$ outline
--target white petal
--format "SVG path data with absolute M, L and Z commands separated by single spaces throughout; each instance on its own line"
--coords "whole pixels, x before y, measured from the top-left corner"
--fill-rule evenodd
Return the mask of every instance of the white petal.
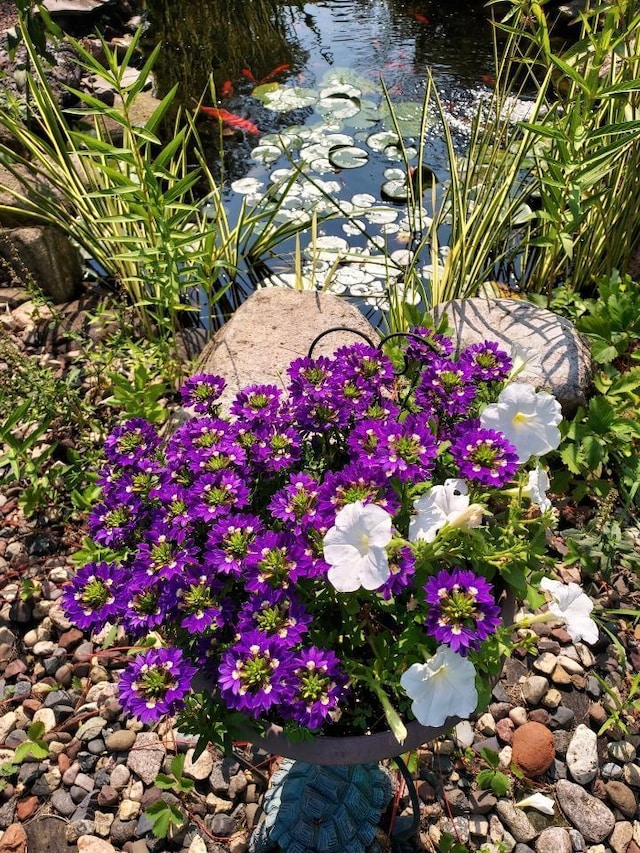
M 440 726 L 451 716 L 467 717 L 475 710 L 478 699 L 475 683 L 476 670 L 471 662 L 454 652 L 446 645 L 440 645 L 435 655 L 423 664 L 413 664 L 401 677 L 400 684 L 412 701 L 412 711 L 418 722 L 426 726 Z
M 515 804 L 517 808 L 532 808 L 542 813 L 550 815 L 554 815 L 554 800 L 546 796 L 539 792 L 537 792 L 532 795 Z

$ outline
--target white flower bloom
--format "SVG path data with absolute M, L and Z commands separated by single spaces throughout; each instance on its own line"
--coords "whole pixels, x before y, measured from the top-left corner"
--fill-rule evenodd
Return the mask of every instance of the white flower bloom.
M 476 709 L 478 698 L 475 683 L 476 670 L 472 663 L 452 650 L 448 645 L 439 645 L 435 655 L 423 664 L 414 664 L 401 675 L 400 684 L 403 689 L 412 700 L 412 712 L 420 724 L 434 727 L 442 725 L 449 716 L 467 717 Z
M 515 377 L 524 375 L 534 378 L 543 379 L 542 361 L 540 352 L 532 348 L 525 347 L 518 343 L 513 342 L 511 346 L 511 350 L 510 355 L 512 363 L 512 368 L 507 381 L 512 381 Z
M 593 604 L 590 598 L 584 593 L 579 585 L 574 583 L 565 584 L 548 578 L 543 578 L 540 584 L 541 589 L 551 594 L 553 600 L 549 603 L 549 611 L 555 615 L 565 623 L 567 631 L 574 642 L 581 640 L 590 644 L 596 643 L 598 639 L 598 626 L 589 615 L 593 609 Z
M 466 483 L 460 479 L 446 479 L 444 485 L 435 485 L 413 503 L 417 514 L 411 518 L 409 529 L 409 541 L 423 540 L 427 542 L 433 542 L 439 530 L 446 524 L 456 527 L 467 528 L 477 527 L 481 523 L 483 510 L 481 506 L 476 504 L 470 505 Z
M 546 490 L 550 487 L 550 481 L 547 472 L 539 467 L 529 472 L 528 483 L 523 492 L 531 501 L 539 507 L 541 512 L 545 512 L 553 507 L 546 494 Z
M 326 534 L 323 541 L 324 549 L 324 558 L 330 566 L 327 578 L 338 592 L 352 592 L 361 587 L 370 590 L 376 590 L 389 578 L 390 572 L 387 553 L 385 549 L 392 536 L 392 518 L 382 507 L 375 504 L 364 504 L 360 500 L 343 507 L 336 515 L 335 525 Z
M 532 386 L 525 383 L 514 383 L 506 386 L 500 394 L 496 403 L 486 406 L 480 417 L 482 428 L 498 430 L 503 433 L 506 439 L 514 445 L 521 463 L 525 462 L 532 456 L 539 456 L 558 447 L 561 439 L 558 425 L 562 419 L 560 403 L 546 391 L 536 391 Z
M 516 807 L 521 808 L 532 808 L 542 813 L 553 816 L 554 814 L 554 800 L 546 796 L 539 792 L 537 792 L 515 804 Z

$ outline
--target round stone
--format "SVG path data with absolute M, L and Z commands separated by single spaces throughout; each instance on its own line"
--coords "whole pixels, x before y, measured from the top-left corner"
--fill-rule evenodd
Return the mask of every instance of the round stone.
M 554 743 L 551 731 L 544 725 L 534 722 L 527 722 L 514 731 L 512 741 L 512 760 L 527 777 L 537 777 L 546 772 L 553 762 L 554 758 Z

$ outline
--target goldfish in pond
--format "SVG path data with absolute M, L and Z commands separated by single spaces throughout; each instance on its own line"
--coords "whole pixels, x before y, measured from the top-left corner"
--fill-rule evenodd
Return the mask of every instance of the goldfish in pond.
M 251 134 L 261 134 L 260 129 L 251 121 L 221 108 L 209 107 L 201 105 L 198 109 L 212 119 L 216 119 L 226 125 L 235 129 L 239 129 Z
M 226 80 L 221 86 L 220 93 L 221 97 L 226 98 L 230 97 L 234 91 L 233 85 L 230 80 Z
M 430 19 L 426 16 L 421 13 L 415 11 L 411 13 L 415 20 L 422 24 L 430 24 Z
M 241 69 L 241 74 L 252 83 L 256 84 L 257 82 L 249 67 L 245 67 Z
M 270 81 L 281 73 L 290 69 L 290 64 L 283 64 L 278 66 L 261 79 L 261 83 L 269 82 Z

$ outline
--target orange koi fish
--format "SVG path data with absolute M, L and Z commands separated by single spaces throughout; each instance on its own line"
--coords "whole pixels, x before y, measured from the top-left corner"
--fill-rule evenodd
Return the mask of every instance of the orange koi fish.
M 494 86 L 496 82 L 496 81 L 495 77 L 491 74 L 482 74 L 481 77 L 482 82 L 489 86 Z
M 241 68 L 241 74 L 252 83 L 256 84 L 258 82 L 255 78 L 251 71 L 248 67 Z
M 200 105 L 199 110 L 211 118 L 217 120 L 230 127 L 241 130 L 251 134 L 261 134 L 260 129 L 253 123 L 247 119 L 236 115 L 224 109 Z
M 226 80 L 222 85 L 220 92 L 221 97 L 227 98 L 233 95 L 234 90 L 233 85 L 230 80 Z
M 430 24 L 430 20 L 427 16 L 415 11 L 411 13 L 415 20 L 422 24 L 426 25 Z
M 290 64 L 282 64 L 275 68 L 264 77 L 260 81 L 260 83 L 264 83 L 270 81 L 281 73 L 290 69 Z

